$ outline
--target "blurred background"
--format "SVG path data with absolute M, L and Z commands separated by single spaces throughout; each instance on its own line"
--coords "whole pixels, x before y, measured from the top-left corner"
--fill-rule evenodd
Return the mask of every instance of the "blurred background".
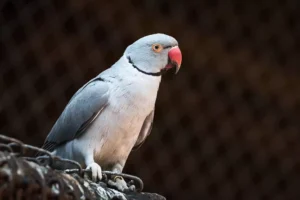
M 279 0 L 245 1 L 233 0 L 224 1 L 212 0 L 189 1 L 143 0 L 104 1 L 90 0 L 2 0 L 0 20 L 1 26 L 0 46 L 1 50 L 0 85 L 0 133 L 16 138 L 33 145 L 41 146 L 47 134 L 73 94 L 85 83 L 118 60 L 126 47 L 140 37 L 150 34 L 160 32 L 172 35 L 178 40 L 183 54 L 182 67 L 178 75 L 168 74 L 164 77 L 159 91 L 153 130 L 150 136 L 141 148 L 131 153 L 124 172 L 134 174 L 142 178 L 145 184 L 145 191 L 159 193 L 170 199 L 199 199 L 296 200 L 300 198 L 300 2 L 296 0 Z

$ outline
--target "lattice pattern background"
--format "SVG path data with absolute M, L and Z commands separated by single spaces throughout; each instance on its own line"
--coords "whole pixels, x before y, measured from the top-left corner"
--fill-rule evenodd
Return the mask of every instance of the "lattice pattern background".
M 146 186 L 145 190 L 162 194 L 171 199 L 232 199 L 295 200 L 300 199 L 300 37 L 300 4 L 298 0 L 228 1 L 207 0 L 194 1 L 164 0 L 154 1 L 125 0 L 121 1 L 73 0 L 5 0 L 0 2 L 1 8 L 0 20 L 1 25 L 0 110 L 0 132 L 32 144 L 41 146 L 48 132 L 74 92 L 87 81 L 114 63 L 122 54 L 126 46 L 142 36 L 157 32 L 167 33 L 177 38 L 183 53 L 183 66 L 177 77 L 170 74 L 164 77 L 158 96 L 154 128 L 146 143 L 139 150 L 132 153 L 125 169 L 126 173 L 136 174 L 144 180 Z

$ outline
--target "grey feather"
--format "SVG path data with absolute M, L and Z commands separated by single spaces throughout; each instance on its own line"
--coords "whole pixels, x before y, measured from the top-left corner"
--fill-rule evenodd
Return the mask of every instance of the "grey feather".
M 142 128 L 140 132 L 137 140 L 133 149 L 133 150 L 137 150 L 145 141 L 146 139 L 149 135 L 152 129 L 153 125 L 154 113 L 154 109 L 146 118 L 143 124 Z
M 64 110 L 61 115 L 58 119 L 47 137 L 45 142 L 42 148 L 52 152 L 56 147 L 75 138 L 80 136 L 99 115 L 104 108 L 108 101 L 109 92 L 108 91 L 109 88 L 108 83 L 104 82 L 104 80 L 98 77 L 96 77 L 90 81 L 77 91 L 71 99 Z

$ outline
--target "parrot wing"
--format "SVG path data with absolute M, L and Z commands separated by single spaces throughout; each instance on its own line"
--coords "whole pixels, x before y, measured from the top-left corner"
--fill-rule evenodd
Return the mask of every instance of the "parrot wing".
M 145 119 L 140 132 L 137 140 L 133 149 L 134 150 L 138 149 L 144 142 L 149 135 L 152 129 L 154 116 L 154 110 L 152 110 L 150 114 L 145 118 L 147 119 Z
M 101 113 L 107 104 L 109 95 L 109 88 L 108 84 L 101 77 L 96 77 L 90 81 L 77 91 L 71 99 L 58 119 L 52 129 L 48 135 L 42 148 L 49 151 L 53 151 L 56 147 L 77 137 L 84 133 L 85 131 Z

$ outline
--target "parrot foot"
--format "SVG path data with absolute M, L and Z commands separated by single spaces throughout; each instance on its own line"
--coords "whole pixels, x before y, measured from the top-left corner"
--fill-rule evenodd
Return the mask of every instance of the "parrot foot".
M 96 182 L 97 180 L 101 180 L 102 178 L 102 170 L 100 166 L 101 165 L 99 165 L 96 163 L 92 163 L 88 165 L 86 169 L 89 170 L 91 170 L 92 177 L 92 181 Z
M 113 179 L 108 181 L 108 185 L 115 188 L 120 191 L 123 192 L 135 191 L 135 187 L 136 186 L 132 185 L 128 187 L 126 181 L 122 178 L 124 177 L 119 176 L 115 176 Z

